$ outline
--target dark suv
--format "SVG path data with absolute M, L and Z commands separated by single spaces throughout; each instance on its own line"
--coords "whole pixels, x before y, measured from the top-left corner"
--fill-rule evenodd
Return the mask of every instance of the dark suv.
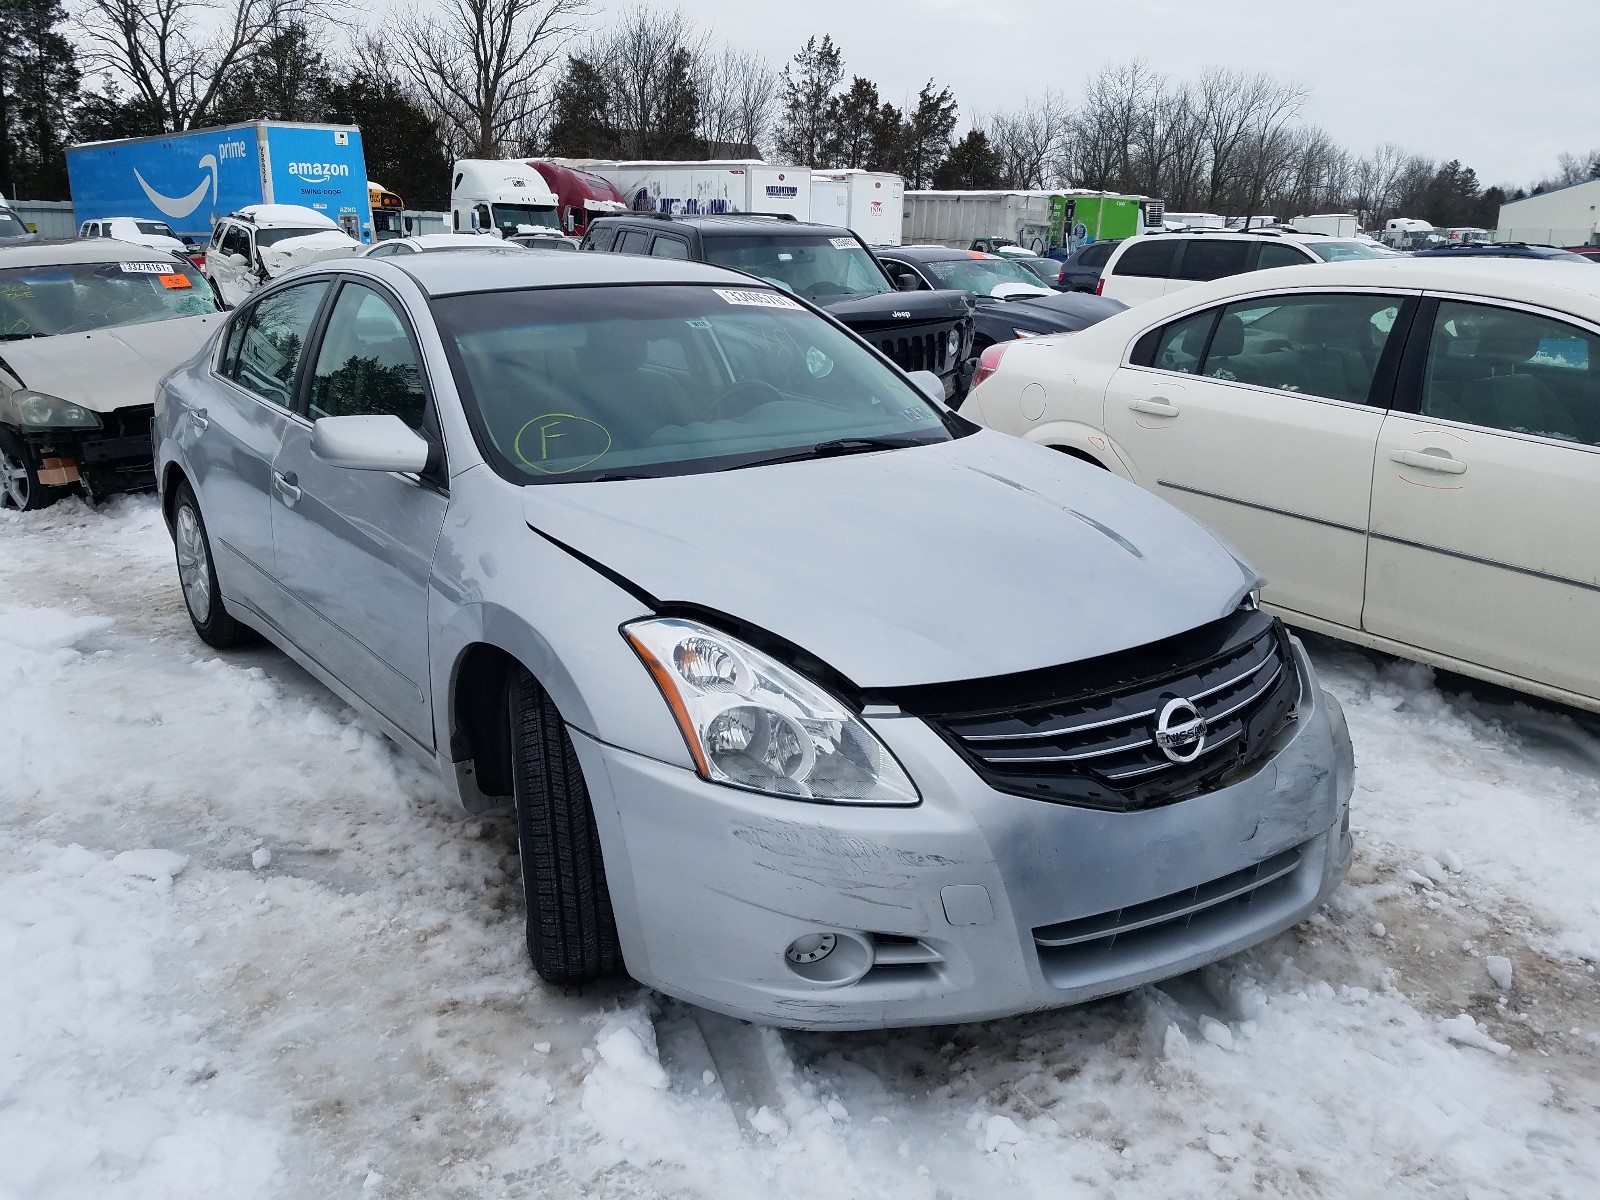
M 846 228 L 799 221 L 789 215 L 738 213 L 681 217 L 650 213 L 629 213 L 592 220 L 581 249 L 691 259 L 742 271 L 777 285 L 822 308 L 907 371 L 928 370 L 942 378 L 946 400 L 963 398 L 971 371 L 972 317 L 965 293 L 950 290 L 899 292 L 860 238 Z
M 1081 244 L 1063 259 L 1057 286 L 1058 290 L 1095 293 L 1101 273 L 1112 253 L 1122 239 L 1108 239 Z

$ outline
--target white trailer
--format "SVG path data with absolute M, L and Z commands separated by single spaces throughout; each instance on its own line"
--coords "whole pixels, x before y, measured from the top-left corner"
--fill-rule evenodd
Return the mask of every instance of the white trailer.
M 1289 223 L 1291 227 L 1300 232 L 1325 235 L 1340 238 L 1355 238 L 1360 232 L 1360 220 L 1356 214 L 1346 213 L 1337 214 L 1316 214 L 1293 217 Z
M 1052 193 L 1040 191 L 912 191 L 904 194 L 903 243 L 908 244 L 934 244 L 964 250 L 981 238 L 1006 238 L 1041 255 L 1051 246 L 1054 234 L 1050 201 Z
M 812 170 L 810 219 L 820 223 L 846 227 L 859 235 L 869 245 L 901 245 L 904 202 L 904 181 L 899 175 L 853 169 L 839 170 Z
M 630 210 L 662 212 L 683 217 L 731 212 L 786 213 L 804 221 L 811 218 L 811 172 L 809 168 L 774 166 L 758 160 L 657 161 L 561 160 L 565 165 L 578 166 L 605 179 L 616 186 Z
M 1400 217 L 1388 219 L 1380 239 L 1384 245 L 1397 249 L 1418 249 L 1442 243 L 1444 239 L 1443 235 L 1438 233 L 1432 224 L 1424 220 Z

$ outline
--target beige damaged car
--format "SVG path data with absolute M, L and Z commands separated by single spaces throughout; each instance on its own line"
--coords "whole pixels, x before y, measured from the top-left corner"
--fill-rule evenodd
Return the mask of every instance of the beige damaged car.
M 157 382 L 201 347 L 221 319 L 209 283 L 185 257 L 109 239 L 73 239 L 0 247 L 0 504 L 24 510 L 42 508 L 75 489 L 94 498 L 153 486 L 150 425 Z

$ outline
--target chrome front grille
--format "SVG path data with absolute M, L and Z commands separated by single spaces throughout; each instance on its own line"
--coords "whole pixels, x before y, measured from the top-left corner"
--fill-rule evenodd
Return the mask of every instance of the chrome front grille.
M 1000 679 L 922 689 L 898 698 L 903 707 L 929 721 L 996 788 L 1049 800 L 1124 810 L 1175 802 L 1216 786 L 1256 759 L 1293 712 L 1299 683 L 1286 636 L 1278 622 L 1258 612 L 1242 611 L 1187 635 L 1072 666 Z M 1163 712 L 1174 700 L 1180 713 L 1194 712 L 1205 720 L 1204 738 L 1197 743 L 1172 747 L 1176 757 L 1157 743 Z

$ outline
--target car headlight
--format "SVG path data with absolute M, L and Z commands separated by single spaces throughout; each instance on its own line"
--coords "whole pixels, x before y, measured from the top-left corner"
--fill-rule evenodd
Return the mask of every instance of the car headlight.
M 948 355 L 953 358 L 959 354 L 961 345 L 961 337 L 959 329 L 952 329 L 948 338 Z
M 101 428 L 101 421 L 97 414 L 79 405 L 55 396 L 27 389 L 12 392 L 11 402 L 21 425 L 39 428 Z
M 921 799 L 906 773 L 885 746 L 845 705 L 793 670 L 752 647 L 717 630 L 687 619 L 665 618 L 634 622 L 622 630 L 653 676 L 676 719 L 701 776 L 710 781 L 790 799 L 853 805 L 914 805 Z

